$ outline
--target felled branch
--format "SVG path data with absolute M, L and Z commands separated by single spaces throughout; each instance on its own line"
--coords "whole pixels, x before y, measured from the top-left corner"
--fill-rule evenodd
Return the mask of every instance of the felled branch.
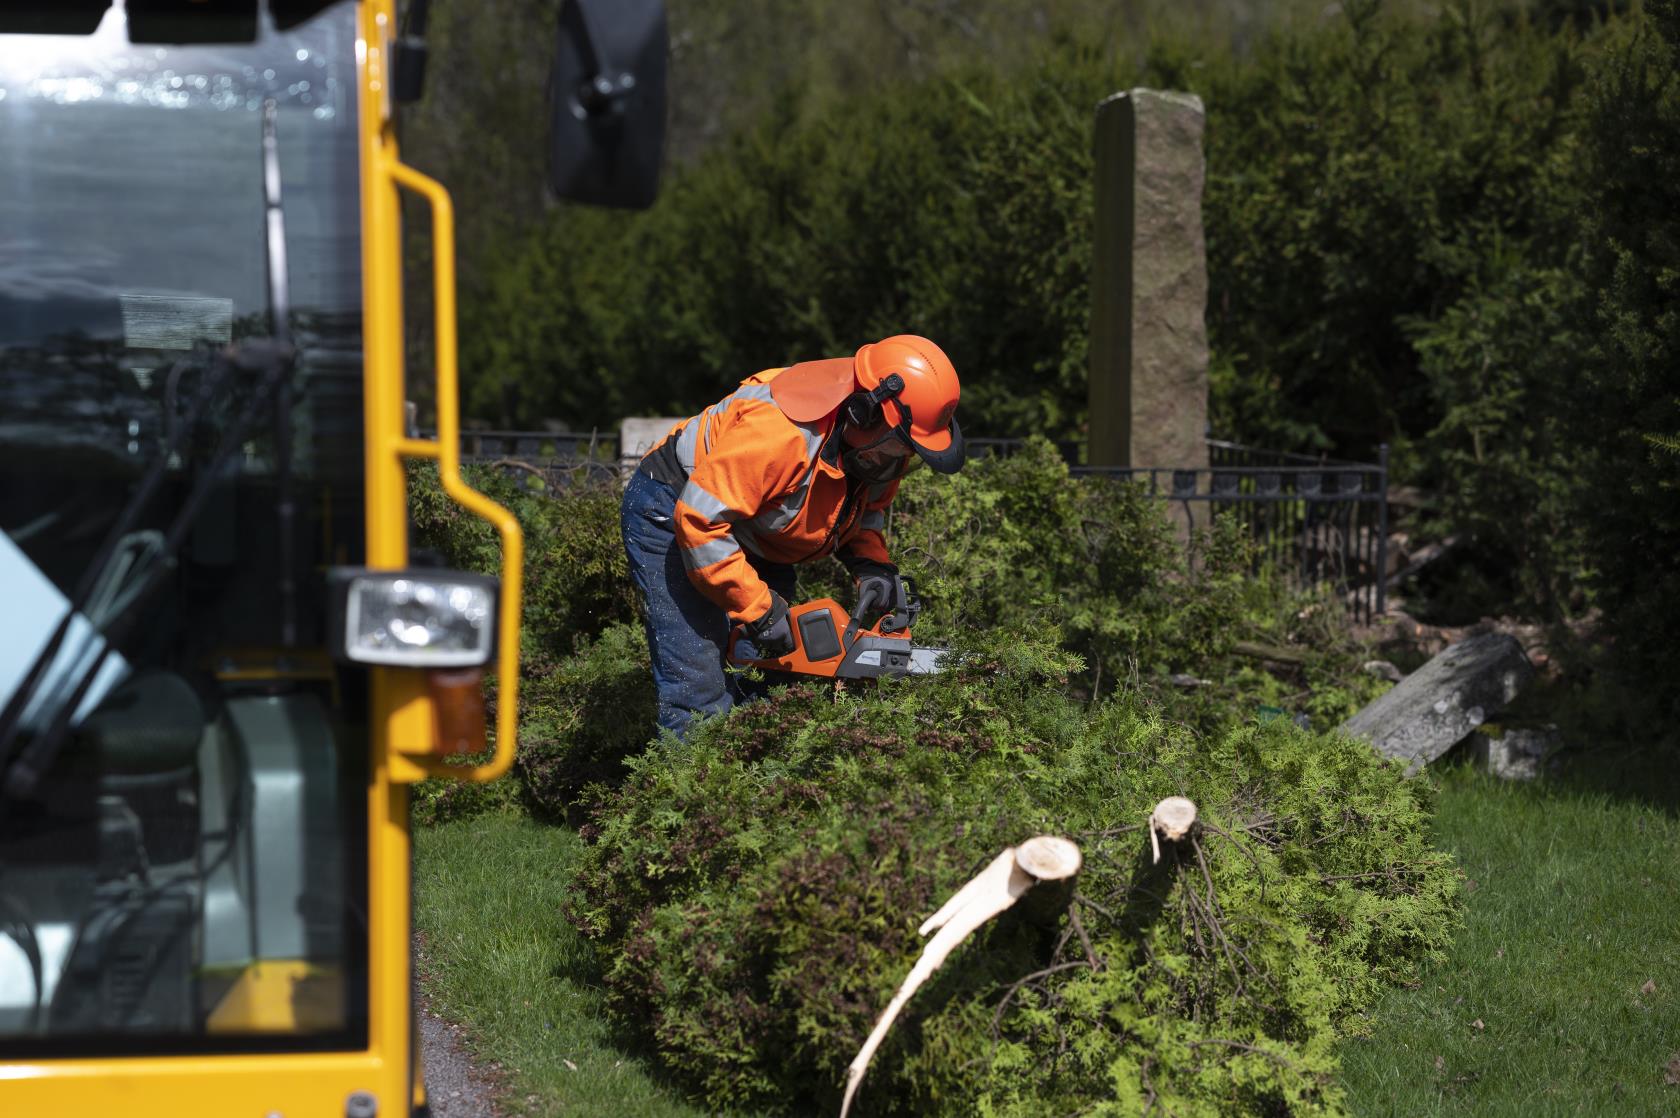
M 1079 846 L 1060 836 L 1038 836 L 1001 852 L 982 872 L 962 887 L 918 929 L 921 935 L 935 934 L 875 1025 L 872 1032 L 849 1066 L 840 1118 L 844 1118 L 871 1059 L 908 999 L 937 969 L 961 942 L 988 920 L 1002 912 L 1039 882 L 1071 880 L 1083 864 Z

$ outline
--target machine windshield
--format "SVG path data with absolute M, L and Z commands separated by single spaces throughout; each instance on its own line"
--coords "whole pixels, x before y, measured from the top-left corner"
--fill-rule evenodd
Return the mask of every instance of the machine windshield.
M 279 30 L 265 13 L 253 42 L 176 45 L 134 43 L 122 4 L 112 5 L 91 35 L 0 34 L 0 588 L 11 618 L 0 666 L 0 1054 L 358 1046 L 365 1042 L 365 873 L 360 802 L 366 767 L 364 681 L 335 669 L 324 652 L 324 566 L 360 561 L 363 535 L 361 297 L 354 4 L 343 3 Z

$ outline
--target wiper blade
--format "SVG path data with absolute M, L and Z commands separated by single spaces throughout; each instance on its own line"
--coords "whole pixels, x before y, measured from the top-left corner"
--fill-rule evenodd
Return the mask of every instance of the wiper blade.
M 67 700 L 52 714 L 50 723 L 13 757 L 21 719 L 6 724 L 0 742 L 0 817 L 8 801 L 29 795 L 52 764 L 74 716 L 116 643 L 125 637 L 139 615 L 137 607 L 160 585 L 163 577 L 173 568 L 175 556 L 198 518 L 226 463 L 240 450 L 252 427 L 289 378 L 295 363 L 295 351 L 291 344 L 257 337 L 230 347 L 221 361 L 227 368 L 260 375 L 260 384 L 232 424 L 224 430 L 216 450 L 178 510 L 150 565 L 118 596 L 120 605 L 103 630 L 104 645 L 81 671 L 79 680 Z M 40 657 L 5 714 L 10 718 L 15 704 L 21 715 L 26 692 L 44 669 Z M 53 637 L 60 642 L 75 611 L 69 611 Z M 51 641 L 43 657 L 56 655 Z M 139 515 L 133 501 L 124 511 Z M 119 517 L 132 523 L 132 517 Z

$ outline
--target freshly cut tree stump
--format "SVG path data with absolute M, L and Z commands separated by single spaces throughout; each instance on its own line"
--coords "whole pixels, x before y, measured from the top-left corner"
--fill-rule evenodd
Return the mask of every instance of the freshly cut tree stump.
M 1159 863 L 1161 858 L 1160 845 L 1162 838 L 1173 844 L 1189 835 L 1196 829 L 1198 821 L 1198 809 L 1194 802 L 1182 796 L 1166 797 L 1157 804 L 1149 819 L 1149 829 L 1154 863 Z
M 1191 799 L 1173 795 L 1162 800 L 1153 808 L 1146 825 L 1148 839 L 1139 846 L 1127 894 L 1127 901 L 1118 921 L 1122 934 L 1140 940 L 1160 917 L 1169 895 L 1174 874 L 1187 856 L 1200 829 L 1198 807 Z
M 1077 874 L 1082 864 L 1082 854 L 1074 842 L 1058 836 L 1038 836 L 1003 851 L 918 928 L 922 936 L 937 931 L 879 1019 L 876 1026 L 848 1068 L 841 1118 L 845 1117 L 870 1060 L 911 995 L 935 972 L 953 950 L 979 926 L 1003 911 L 1039 882 L 1068 880 Z

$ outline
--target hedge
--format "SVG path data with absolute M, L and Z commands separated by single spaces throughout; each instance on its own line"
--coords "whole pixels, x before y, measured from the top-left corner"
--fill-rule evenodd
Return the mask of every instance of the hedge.
M 1383 986 L 1407 979 L 1448 940 L 1456 913 L 1456 871 L 1428 842 L 1429 785 L 1402 777 L 1366 746 L 1323 732 L 1379 691 L 1329 598 L 1303 599 L 1259 566 L 1232 522 L 1179 547 L 1162 504 L 1127 485 L 1074 477 L 1049 442 L 1033 439 L 1019 455 L 976 461 L 954 478 L 913 472 L 892 512 L 891 548 L 928 600 L 916 636 L 953 647 L 960 668 L 947 674 L 871 684 L 793 686 L 704 723 L 683 742 L 654 738 L 652 686 L 640 624 L 609 576 L 622 551 L 607 522 L 618 492 L 609 482 L 536 490 L 497 469 L 471 471 L 471 481 L 516 509 L 532 552 L 572 566 L 530 565 L 517 793 L 529 811 L 583 826 L 589 844 L 570 915 L 594 942 L 620 1027 L 645 1037 L 678 1081 L 710 1107 L 799 1112 L 833 1105 L 851 1055 L 920 947 L 914 926 L 996 851 L 1037 832 L 1066 833 L 1085 848 L 1087 863 L 1072 910 L 1008 915 L 961 952 L 914 1002 L 872 1070 L 859 1113 L 1130 1113 L 1151 1098 L 1180 1114 L 1341 1114 L 1334 1045 Z M 1160 881 L 1138 861 L 1144 815 L 1167 793 L 1196 798 L 1209 825 L 1195 856 Z M 483 531 L 442 504 L 432 472 L 418 468 L 413 489 L 417 539 L 453 562 L 491 566 Z M 417 797 L 423 822 L 507 807 L 508 794 L 428 782 Z M 1306 662 L 1283 679 L 1231 656 L 1239 638 L 1293 646 Z M 804 568 L 805 591 L 850 594 L 836 565 Z M 1186 672 L 1215 681 L 1186 691 L 1173 678 Z
M 787 104 L 672 175 L 659 206 L 638 217 L 558 208 L 544 224 L 483 253 L 486 278 L 469 297 L 462 345 L 475 408 L 498 422 L 612 424 L 625 414 L 691 412 L 744 374 L 791 359 L 848 352 L 863 340 L 909 329 L 940 340 L 965 376 L 964 423 L 974 433 L 1079 439 L 1084 423 L 1092 207 L 1090 133 L 1093 104 L 1113 91 L 1139 85 L 1192 90 L 1208 107 L 1206 217 L 1213 428 L 1218 435 L 1280 450 L 1322 450 L 1366 461 L 1387 440 L 1396 478 L 1434 495 L 1427 532 L 1458 537 L 1473 562 L 1456 595 L 1421 604 L 1449 623 L 1514 611 L 1562 622 L 1604 608 L 1630 693 L 1660 685 L 1660 649 L 1680 616 L 1671 503 L 1680 437 L 1673 369 L 1674 171 L 1674 5 L 1449 5 L 1426 15 L 1359 1 L 1269 30 L 1243 51 L 1163 33 L 1120 56 L 1067 36 L 1050 44 L 1035 65 L 957 67 L 908 85 L 895 79 L 815 113 Z

